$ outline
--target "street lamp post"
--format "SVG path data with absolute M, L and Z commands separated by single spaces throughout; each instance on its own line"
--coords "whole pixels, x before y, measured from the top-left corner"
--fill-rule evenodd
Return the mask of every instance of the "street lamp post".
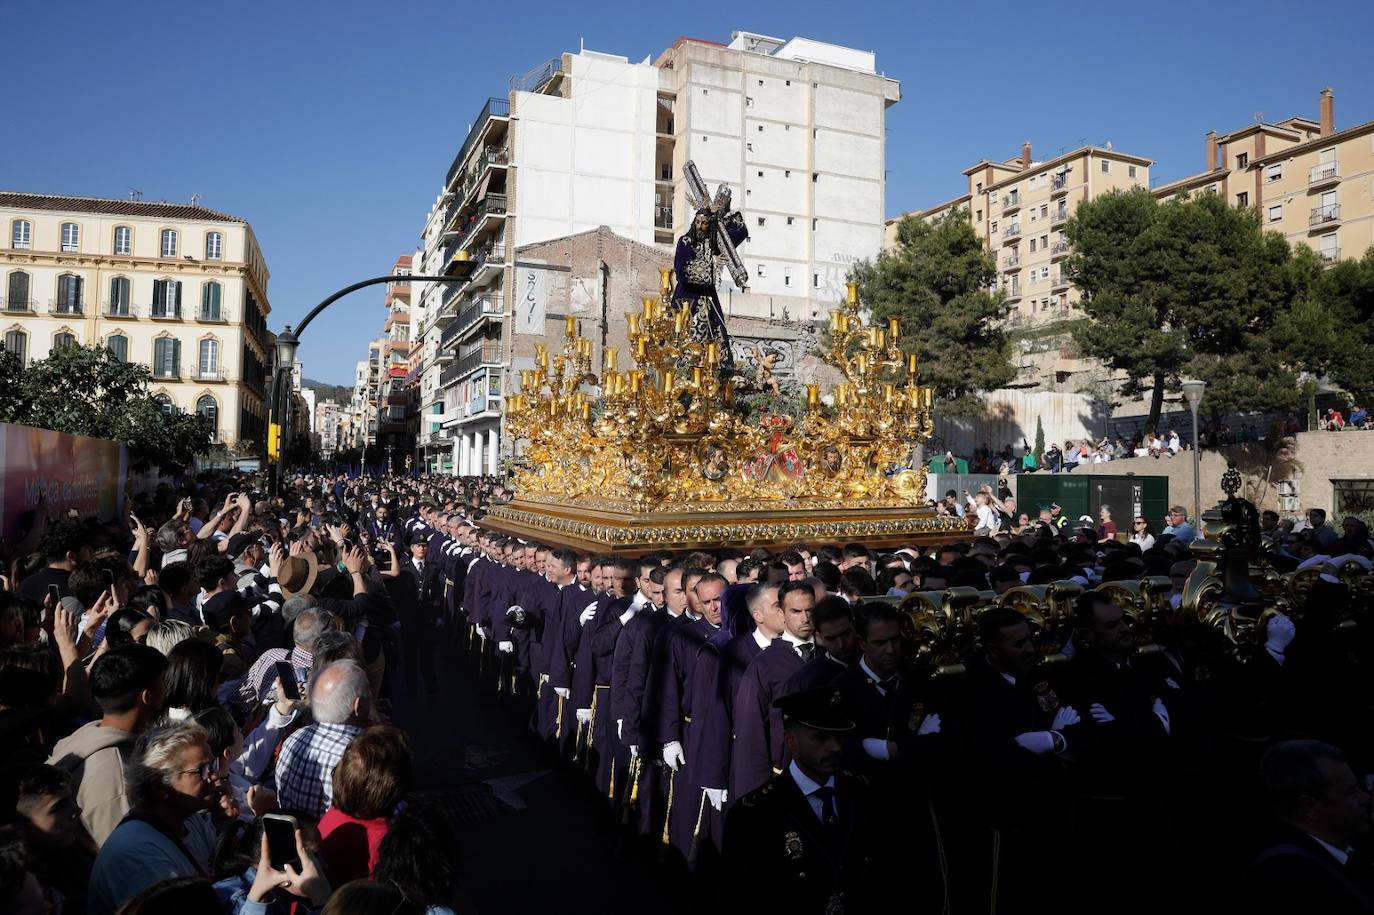
M 277 338 L 277 365 L 274 373 L 269 405 L 268 445 L 267 454 L 269 465 L 269 493 L 274 496 L 279 494 L 281 467 L 281 421 L 285 411 L 282 399 L 284 386 L 289 398 L 290 378 L 301 336 L 309 324 L 319 313 L 339 299 L 353 292 L 371 285 L 394 282 L 415 282 L 466 283 L 474 264 L 466 258 L 466 252 L 459 251 L 449 266 L 458 271 L 455 275 L 432 276 L 392 275 L 370 278 L 340 289 L 316 305 L 293 330 L 288 324 Z
M 1206 382 L 1199 380 L 1186 380 L 1182 382 L 1183 395 L 1189 405 L 1192 416 L 1194 515 L 1195 529 L 1200 531 L 1200 457 L 1198 419 L 1198 408 L 1206 387 Z

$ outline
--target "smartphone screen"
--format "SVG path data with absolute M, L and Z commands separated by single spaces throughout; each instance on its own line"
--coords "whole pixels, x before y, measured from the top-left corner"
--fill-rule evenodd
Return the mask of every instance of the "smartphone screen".
M 283 870 L 288 863 L 298 870 L 301 866 L 295 839 L 296 820 L 291 816 L 275 814 L 268 814 L 263 817 L 264 831 L 267 839 L 269 858 L 274 869 Z
M 107 587 L 113 590 L 115 582 L 113 571 L 107 569 L 104 573 L 107 584 Z
M 51 603 L 54 608 L 58 606 L 60 599 L 60 590 L 58 585 L 54 584 L 50 584 L 47 589 Z
M 274 665 L 277 676 L 280 680 L 284 696 L 293 701 L 300 701 L 301 695 L 294 669 L 288 661 L 279 661 Z

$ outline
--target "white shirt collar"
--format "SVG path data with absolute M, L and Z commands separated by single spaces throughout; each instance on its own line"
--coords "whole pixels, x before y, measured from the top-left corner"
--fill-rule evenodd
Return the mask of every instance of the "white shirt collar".
M 884 683 L 883 678 L 876 674 L 868 664 L 867 666 L 866 658 L 861 657 L 859 661 L 859 666 L 874 683 L 881 692 L 886 696 L 886 691 L 882 684 Z
M 822 787 L 835 787 L 835 779 L 833 775 L 822 785 L 816 782 L 802 772 L 794 760 L 789 765 L 789 773 L 805 797 L 809 797 L 817 790 Z
M 813 644 L 812 640 L 801 640 L 784 630 L 783 634 L 780 637 L 790 643 L 795 650 L 797 646 L 804 644 Z
M 642 592 L 637 590 L 632 600 L 632 606 L 638 607 L 648 602 L 648 598 Z
M 760 649 L 766 649 L 771 642 L 772 641 L 762 634 L 760 629 L 755 628 L 751 634 L 754 640 Z
M 1331 854 L 1343 867 L 1347 863 L 1350 852 L 1349 848 L 1343 850 L 1336 847 L 1316 836 L 1309 833 L 1309 836 Z

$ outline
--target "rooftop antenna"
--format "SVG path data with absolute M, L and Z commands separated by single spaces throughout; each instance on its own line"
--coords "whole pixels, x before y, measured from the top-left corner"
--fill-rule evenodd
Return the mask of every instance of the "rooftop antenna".
M 1264 112 L 1260 111 L 1256 111 L 1254 116 L 1257 123 L 1263 123 Z
M 191 207 L 199 207 L 199 203 L 201 195 L 197 193 L 193 193 L 191 196 Z
M 144 193 L 142 190 L 135 188 L 131 186 L 127 186 L 129 191 L 129 199 L 132 201 L 141 201 L 143 197 Z

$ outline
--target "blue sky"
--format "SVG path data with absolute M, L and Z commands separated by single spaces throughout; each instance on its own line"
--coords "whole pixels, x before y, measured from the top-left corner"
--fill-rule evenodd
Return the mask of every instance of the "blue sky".
M 888 214 L 940 202 L 961 192 L 961 170 L 981 158 L 1011 158 L 1028 139 L 1041 159 L 1085 141 L 1153 157 L 1155 179 L 1170 180 L 1202 169 L 1205 131 L 1237 129 L 1262 112 L 1270 122 L 1297 114 L 1316 118 L 1319 89 L 1335 89 L 1337 128 L 1374 119 L 1374 84 L 1368 69 L 1374 5 L 1368 2 L 1212 4 L 1169 0 L 1127 8 L 1111 3 L 829 3 L 787 2 L 659 4 L 451 2 L 372 3 L 295 0 L 210 5 L 164 2 L 56 4 L 0 0 L 0 28 L 6 36 L 1 109 L 0 189 L 120 197 L 136 186 L 151 200 L 190 200 L 245 217 L 254 225 L 271 271 L 272 329 L 297 321 L 313 304 L 340 286 L 386 271 L 397 254 L 409 252 L 469 123 L 488 96 L 505 94 L 508 78 L 578 45 L 639 60 L 656 55 L 682 34 L 728 42 L 732 29 L 813 38 L 876 51 L 879 69 L 902 82 L 903 100 L 888 111 Z M 364 291 L 336 305 L 309 328 L 301 352 L 309 377 L 345 384 L 383 319 L 381 291 Z

